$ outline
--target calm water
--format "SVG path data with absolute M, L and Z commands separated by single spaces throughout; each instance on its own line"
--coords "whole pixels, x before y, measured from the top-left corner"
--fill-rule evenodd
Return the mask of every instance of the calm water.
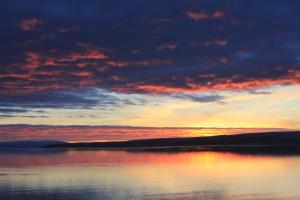
M 300 200 L 300 157 L 294 156 L 277 156 L 243 155 L 228 153 L 199 152 L 161 153 L 91 150 L 83 150 L 79 151 L 73 150 L 66 151 L 50 150 L 19 150 L 11 151 L 0 151 L 0 200 L 46 200 L 50 199 L 57 200 L 61 199 L 74 200 L 117 199 L 189 199 L 212 200 L 275 200 L 279 199 L 292 200 Z

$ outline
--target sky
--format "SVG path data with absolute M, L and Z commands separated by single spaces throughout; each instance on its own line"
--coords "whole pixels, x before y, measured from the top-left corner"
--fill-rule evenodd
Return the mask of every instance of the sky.
M 299 1 L 264 0 L 164 0 L 108 0 L 80 0 L 72 2 L 64 0 L 16 0 L 2 0 L 0 6 L 0 126 L 19 124 L 31 125 L 66 126 L 80 125 L 87 126 L 180 127 L 231 128 L 277 128 L 300 129 L 300 29 Z

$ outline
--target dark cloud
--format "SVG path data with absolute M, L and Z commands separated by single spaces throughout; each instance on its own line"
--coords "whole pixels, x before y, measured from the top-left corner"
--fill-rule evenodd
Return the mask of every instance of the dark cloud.
M 28 112 L 28 110 L 19 108 L 0 108 L 0 114 L 5 113 L 23 113 Z
M 179 93 L 181 94 L 176 94 L 170 95 L 175 98 L 176 98 L 189 100 L 195 102 L 204 103 L 219 102 L 221 103 L 225 98 L 224 96 L 218 95 L 203 95 L 195 94 Z
M 0 105 L 4 107 L 9 107 L 20 106 L 24 108 L 77 108 L 75 107 L 81 108 L 92 107 L 98 104 L 98 100 L 93 98 L 89 98 L 87 93 L 87 96 L 81 94 L 77 94 L 72 92 L 52 92 L 46 91 L 48 92 L 40 92 L 32 94 L 9 95 L 6 96 L 0 99 Z
M 249 91 L 250 94 L 261 95 L 268 95 L 273 93 L 269 91 L 268 91 Z
M 16 115 L 6 114 L 2 114 L 4 115 L 0 115 L 0 118 L 49 118 L 49 116 L 43 116 L 29 115 Z
M 42 110 L 31 110 L 34 109 L 54 109 L 58 108 L 65 109 L 90 109 L 94 108 L 101 109 L 111 108 L 123 106 L 138 105 L 143 105 L 147 103 L 144 99 L 132 97 L 133 98 L 125 97 L 118 97 L 112 93 L 109 93 L 102 90 L 96 89 L 90 89 L 86 90 L 60 91 L 47 91 L 32 93 L 28 94 L 10 95 L 3 96 L 0 100 L 0 106 L 6 108 L 0 108 L 0 113 L 17 113 L 33 111 L 39 113 L 46 112 Z M 21 107 L 25 109 L 19 109 L 15 107 Z
M 22 104 L 28 107 L 42 107 L 57 108 L 56 102 L 66 108 L 73 107 L 91 107 L 97 104 L 109 104 L 115 101 L 112 97 L 104 97 L 102 102 L 88 96 L 83 97 L 70 91 L 93 87 L 121 93 L 180 93 L 222 90 L 254 90 L 273 85 L 300 84 L 300 71 L 299 60 L 300 46 L 299 35 L 300 15 L 298 10 L 300 2 L 296 1 L 285 2 L 277 0 L 257 1 L 213 1 L 209 0 L 195 1 L 172 0 L 162 1 L 157 0 L 109 1 L 80 1 L 72 2 L 61 0 L 48 0 L 44 1 L 28 0 L 25 5 L 21 0 L 0 1 L 1 32 L 0 37 L 0 93 L 3 104 Z M 56 97 L 56 101 L 50 100 Z

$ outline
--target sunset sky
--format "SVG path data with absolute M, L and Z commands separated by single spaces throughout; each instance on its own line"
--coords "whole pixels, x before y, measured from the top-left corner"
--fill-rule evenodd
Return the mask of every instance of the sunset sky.
M 277 128 L 300 129 L 300 1 L 262 0 L 142 0 L 76 1 L 72 2 L 63 0 L 25 0 L 0 1 L 0 133 L 4 134 L 8 124 L 47 125 L 52 127 L 58 125 L 94 125 L 159 127 L 262 128 Z

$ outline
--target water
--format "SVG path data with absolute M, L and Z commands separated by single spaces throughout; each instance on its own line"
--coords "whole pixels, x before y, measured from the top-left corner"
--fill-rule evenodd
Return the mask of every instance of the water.
M 176 153 L 115 151 L 93 150 L 19 150 L 0 151 L 0 200 L 57 200 L 64 199 L 68 200 L 137 199 L 175 199 L 226 200 L 296 200 L 300 200 L 300 157 L 296 156 L 243 155 L 230 153 L 214 152 L 182 152 Z

